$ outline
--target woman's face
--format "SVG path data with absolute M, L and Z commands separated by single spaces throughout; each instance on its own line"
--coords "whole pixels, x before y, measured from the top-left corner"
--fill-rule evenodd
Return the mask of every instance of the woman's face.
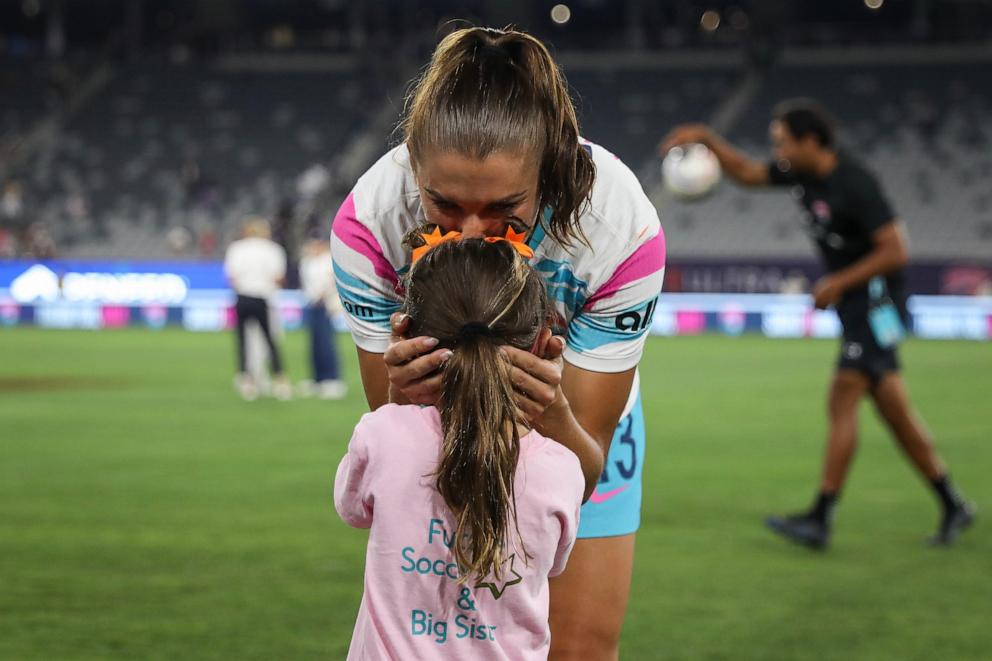
M 510 225 L 530 227 L 535 223 L 538 201 L 538 164 L 533 156 L 507 152 L 496 152 L 481 160 L 451 152 L 431 153 L 414 167 L 424 212 L 428 222 L 438 225 L 445 231 L 458 230 L 467 238 L 479 238 L 489 236 L 503 236 Z

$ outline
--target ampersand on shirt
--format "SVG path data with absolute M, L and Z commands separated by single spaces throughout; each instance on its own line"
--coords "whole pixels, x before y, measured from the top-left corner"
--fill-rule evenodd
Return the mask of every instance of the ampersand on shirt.
M 471 611 L 475 611 L 475 605 L 471 597 L 471 591 L 467 588 L 463 588 L 461 591 L 461 595 L 457 601 L 457 606 L 464 610 Z

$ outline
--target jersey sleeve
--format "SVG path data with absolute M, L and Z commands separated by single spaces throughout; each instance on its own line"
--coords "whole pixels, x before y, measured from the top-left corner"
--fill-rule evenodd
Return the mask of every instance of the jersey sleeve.
M 390 338 L 390 316 L 400 308 L 402 300 L 397 291 L 399 280 L 396 271 L 385 256 L 380 243 L 370 228 L 357 217 L 353 192 L 345 200 L 334 219 L 331 235 L 331 245 L 334 279 L 348 325 L 356 345 L 363 350 L 375 353 L 384 353 Z
M 851 191 L 853 210 L 852 216 L 858 219 L 868 234 L 872 234 L 880 228 L 894 220 L 896 215 L 877 180 L 868 171 L 863 171 L 852 183 Z
M 657 234 L 644 242 L 628 257 L 616 267 L 610 276 L 586 301 L 579 313 L 574 316 L 568 326 L 564 359 L 580 368 L 595 372 L 618 373 L 631 369 L 639 363 L 651 324 L 657 298 L 662 288 L 665 264 L 665 238 L 660 226 Z
M 367 440 L 367 431 L 360 421 L 354 432 L 346 453 L 338 467 L 334 484 L 334 502 L 336 511 L 345 523 L 355 528 L 368 528 L 372 525 L 374 499 L 371 494 L 369 456 Z
M 769 162 L 768 169 L 769 184 L 773 186 L 785 186 L 797 183 L 798 179 L 787 161 L 778 160 Z

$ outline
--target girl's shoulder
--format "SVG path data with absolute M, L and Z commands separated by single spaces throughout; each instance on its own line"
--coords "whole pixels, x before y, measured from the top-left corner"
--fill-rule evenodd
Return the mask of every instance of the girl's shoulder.
M 424 407 L 412 405 L 386 404 L 373 411 L 364 414 L 355 428 L 355 436 L 368 439 L 387 439 L 391 450 L 401 446 L 430 447 L 440 442 L 441 436 L 439 415 L 435 407 Z
M 574 491 L 580 499 L 586 484 L 578 457 L 563 445 L 535 431 L 531 431 L 521 439 L 520 461 L 529 483 L 547 484 L 550 492 L 561 493 L 563 489 Z

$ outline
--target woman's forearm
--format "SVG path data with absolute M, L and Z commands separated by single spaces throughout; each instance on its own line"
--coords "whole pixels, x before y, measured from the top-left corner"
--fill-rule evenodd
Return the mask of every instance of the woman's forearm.
M 600 478 L 611 439 L 606 439 L 605 443 L 599 441 L 583 428 L 574 415 L 567 401 L 562 396 L 562 401 L 548 408 L 535 426 L 541 434 L 565 446 L 578 457 L 585 479 L 584 502 L 591 496 Z

